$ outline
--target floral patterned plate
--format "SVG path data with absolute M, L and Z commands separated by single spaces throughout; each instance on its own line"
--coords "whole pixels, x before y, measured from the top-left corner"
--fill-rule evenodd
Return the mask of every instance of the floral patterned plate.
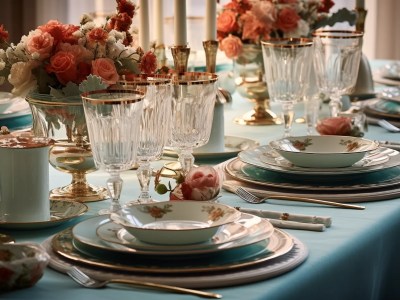
M 273 141 L 268 144 L 283 157 L 295 165 L 300 167 L 317 168 L 341 168 L 351 166 L 360 160 L 370 151 L 376 150 L 379 146 L 378 142 L 362 138 L 347 136 L 299 136 L 295 137 L 289 137 Z
M 154 244 L 165 245 L 180 245 L 204 242 L 208 240 L 221 229 L 222 226 L 236 221 L 240 218 L 241 214 L 238 210 L 225 204 L 203 201 L 186 201 L 173 201 L 134 205 L 124 208 L 117 212 L 110 215 L 110 219 L 114 222 L 122 226 L 131 234 L 141 241 Z
M 57 226 L 65 222 L 69 221 L 82 215 L 88 211 L 88 206 L 84 204 L 79 202 L 67 201 L 62 201 L 50 200 L 50 221 L 34 222 L 0 222 L 0 228 L 9 229 L 29 230 L 33 230 Z

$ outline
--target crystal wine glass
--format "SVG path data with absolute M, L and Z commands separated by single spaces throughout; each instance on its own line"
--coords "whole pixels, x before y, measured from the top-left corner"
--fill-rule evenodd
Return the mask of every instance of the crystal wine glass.
M 291 135 L 291 128 L 294 117 L 294 104 L 304 99 L 307 91 L 312 63 L 312 40 L 305 38 L 284 38 L 280 39 L 273 39 L 262 42 L 263 54 L 266 80 L 270 97 L 273 101 L 281 103 L 282 107 L 282 118 L 284 122 L 284 136 L 287 137 Z
M 82 94 L 84 108 L 92 151 L 97 168 L 105 170 L 111 175 L 107 182 L 107 187 L 112 203 L 110 209 L 101 209 L 98 214 L 107 214 L 118 211 L 121 207 L 119 200 L 123 183 L 120 172 L 129 169 L 135 163 L 139 138 L 140 122 L 143 106 L 143 99 L 144 95 L 142 92 L 133 90 L 102 90 Z
M 329 96 L 331 100 L 329 104 L 331 116 L 337 116 L 341 109 L 341 95 L 349 93 L 354 89 L 357 79 L 361 56 L 361 52 L 363 37 L 363 32 L 359 31 L 327 30 L 320 30 L 312 33 L 314 44 L 315 53 L 314 58 L 314 65 L 317 79 L 317 83 L 321 92 Z
M 179 161 L 184 174 L 190 170 L 194 163 L 194 158 L 192 154 L 193 148 L 199 147 L 207 143 L 210 137 L 213 118 L 213 114 L 216 98 L 218 77 L 215 73 L 201 72 L 187 72 L 182 74 L 174 74 L 172 80 L 173 91 L 172 104 L 172 128 L 171 137 L 172 147 L 178 149 Z
M 137 200 L 127 204 L 145 203 L 152 202 L 152 198 L 149 192 L 149 187 L 152 171 L 150 163 L 161 157 L 164 147 L 168 141 L 169 136 L 171 132 L 171 125 L 172 117 L 171 113 L 172 95 L 171 76 L 167 75 L 153 75 L 149 76 L 139 75 L 130 75 L 129 77 L 125 77 L 119 82 L 126 88 L 139 90 L 145 94 L 143 108 L 143 112 L 140 125 L 140 137 L 138 146 L 137 161 L 139 167 L 137 171 L 137 175 L 141 188 L 141 192 Z

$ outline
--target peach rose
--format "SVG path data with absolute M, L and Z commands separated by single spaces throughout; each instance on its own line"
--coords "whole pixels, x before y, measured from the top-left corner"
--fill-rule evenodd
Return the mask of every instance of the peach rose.
M 281 10 L 278 14 L 277 23 L 277 27 L 284 32 L 289 32 L 294 30 L 297 28 L 299 20 L 301 19 L 297 12 L 294 9 L 287 7 Z
M 350 135 L 352 130 L 351 118 L 345 117 L 329 117 L 331 118 L 327 118 L 323 119 L 317 124 L 316 129 L 321 135 Z
M 35 78 L 32 73 L 32 70 L 34 66 L 31 62 L 17 62 L 12 65 L 8 79 L 8 80 L 14 87 L 12 93 L 19 96 L 24 96 L 28 94 L 30 90 L 31 90 L 35 87 L 37 83 Z
M 56 20 L 49 20 L 47 23 L 38 27 L 42 32 L 46 32 L 50 34 L 54 39 L 54 44 L 58 44 L 63 38 L 63 33 L 64 31 L 63 24 Z
M 119 77 L 115 66 L 113 60 L 112 60 L 108 58 L 101 58 L 94 60 L 92 63 L 92 73 L 100 77 L 104 80 L 105 83 L 110 84 L 108 85 L 114 84 L 118 81 Z
M 229 58 L 236 58 L 242 52 L 243 46 L 242 41 L 238 37 L 231 35 L 229 35 L 229 36 L 223 39 L 220 44 L 220 50 L 224 51 L 226 56 Z
M 27 38 L 26 43 L 26 47 L 29 53 L 32 54 L 37 53 L 39 56 L 39 60 L 43 60 L 49 57 L 52 51 L 54 43 L 54 39 L 53 36 L 46 32 L 43 32 L 39 30 L 35 30 L 30 33 Z
M 77 72 L 77 67 L 76 58 L 73 53 L 68 52 L 64 51 L 60 51 L 50 58 L 50 64 L 47 68 L 48 73 L 55 73 L 58 80 L 64 85 L 70 82 L 77 82 L 78 75 Z
M 217 21 L 217 31 L 220 31 L 226 33 L 237 31 L 239 27 L 237 23 L 236 18 L 237 14 L 234 12 L 230 10 L 225 10 L 218 16 Z

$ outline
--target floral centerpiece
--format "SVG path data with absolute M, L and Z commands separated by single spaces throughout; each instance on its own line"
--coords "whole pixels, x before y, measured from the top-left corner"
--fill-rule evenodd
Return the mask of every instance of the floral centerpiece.
M 21 96 L 25 96 L 33 91 L 42 94 L 48 94 L 57 98 L 79 95 L 83 90 L 87 89 L 87 84 L 95 84 L 94 88 L 104 88 L 116 83 L 122 74 L 136 73 L 155 73 L 157 66 L 156 57 L 152 50 L 145 54 L 140 47 L 133 47 L 133 37 L 131 31 L 132 19 L 136 13 L 137 6 L 128 0 L 117 0 L 117 12 L 106 20 L 105 24 L 97 27 L 92 18 L 87 15 L 83 16 L 79 26 L 71 24 L 63 24 L 56 20 L 51 20 L 47 23 L 39 26 L 21 39 L 17 45 L 7 43 L 8 34 L 3 25 L 0 25 L 0 82 L 6 79 L 13 85 L 12 93 Z
M 228 58 L 235 58 L 239 56 L 243 49 L 243 44 L 254 44 L 259 45 L 262 40 L 267 40 L 271 38 L 286 37 L 300 37 L 309 36 L 312 31 L 324 26 L 332 26 L 338 22 L 348 21 L 353 26 L 356 17 L 355 14 L 344 8 L 332 14 L 328 14 L 334 2 L 331 0 L 233 0 L 222 7 L 217 18 L 217 38 L 219 42 L 219 47 L 225 54 Z
M 207 201 L 216 199 L 220 191 L 223 180 L 223 173 L 211 166 L 200 166 L 198 167 L 192 167 L 186 176 L 180 171 L 174 171 L 176 175 L 172 177 L 176 180 L 176 185 L 174 188 L 168 181 L 168 186 L 161 182 L 160 178 L 163 171 L 163 168 L 157 172 L 155 179 L 155 189 L 157 193 L 162 194 L 169 193 L 169 200 L 186 200 Z

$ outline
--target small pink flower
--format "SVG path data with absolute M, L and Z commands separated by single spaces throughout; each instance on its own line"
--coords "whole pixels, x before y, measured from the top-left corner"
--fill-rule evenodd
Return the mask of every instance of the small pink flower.
M 35 30 L 30 33 L 27 38 L 26 43 L 26 47 L 28 51 L 31 54 L 35 54 L 33 53 L 39 54 L 39 60 L 43 60 L 49 57 L 53 49 L 54 41 L 54 40 L 53 36 L 46 32 L 42 32 L 41 30 Z
M 192 168 L 186 176 L 184 182 L 180 184 L 171 192 L 170 196 L 170 200 L 189 200 L 204 201 L 214 199 L 219 193 L 221 186 L 222 181 L 219 174 L 213 167 L 209 166 L 202 166 L 198 167 Z
M 231 35 L 229 35 L 229 36 L 223 39 L 220 44 L 220 50 L 224 51 L 226 56 L 229 58 L 235 58 L 242 53 L 243 45 L 241 39 L 235 36 Z
M 101 77 L 104 81 L 106 83 L 110 85 L 114 84 L 118 81 L 119 77 L 115 66 L 113 60 L 112 60 L 108 58 L 98 58 L 92 62 L 92 74 Z
M 98 43 L 104 45 L 106 42 L 108 37 L 108 33 L 102 28 L 100 27 L 96 27 L 89 31 L 89 32 L 87 35 L 88 41 L 91 43 Z
M 297 12 L 293 8 L 287 7 L 281 10 L 278 14 L 277 21 L 277 27 L 284 32 L 289 32 L 293 31 L 297 28 L 298 24 L 298 21 L 301 19 Z
M 352 129 L 351 118 L 345 117 L 329 117 L 331 118 L 326 118 L 321 120 L 317 125 L 316 130 L 322 135 L 350 135 Z

